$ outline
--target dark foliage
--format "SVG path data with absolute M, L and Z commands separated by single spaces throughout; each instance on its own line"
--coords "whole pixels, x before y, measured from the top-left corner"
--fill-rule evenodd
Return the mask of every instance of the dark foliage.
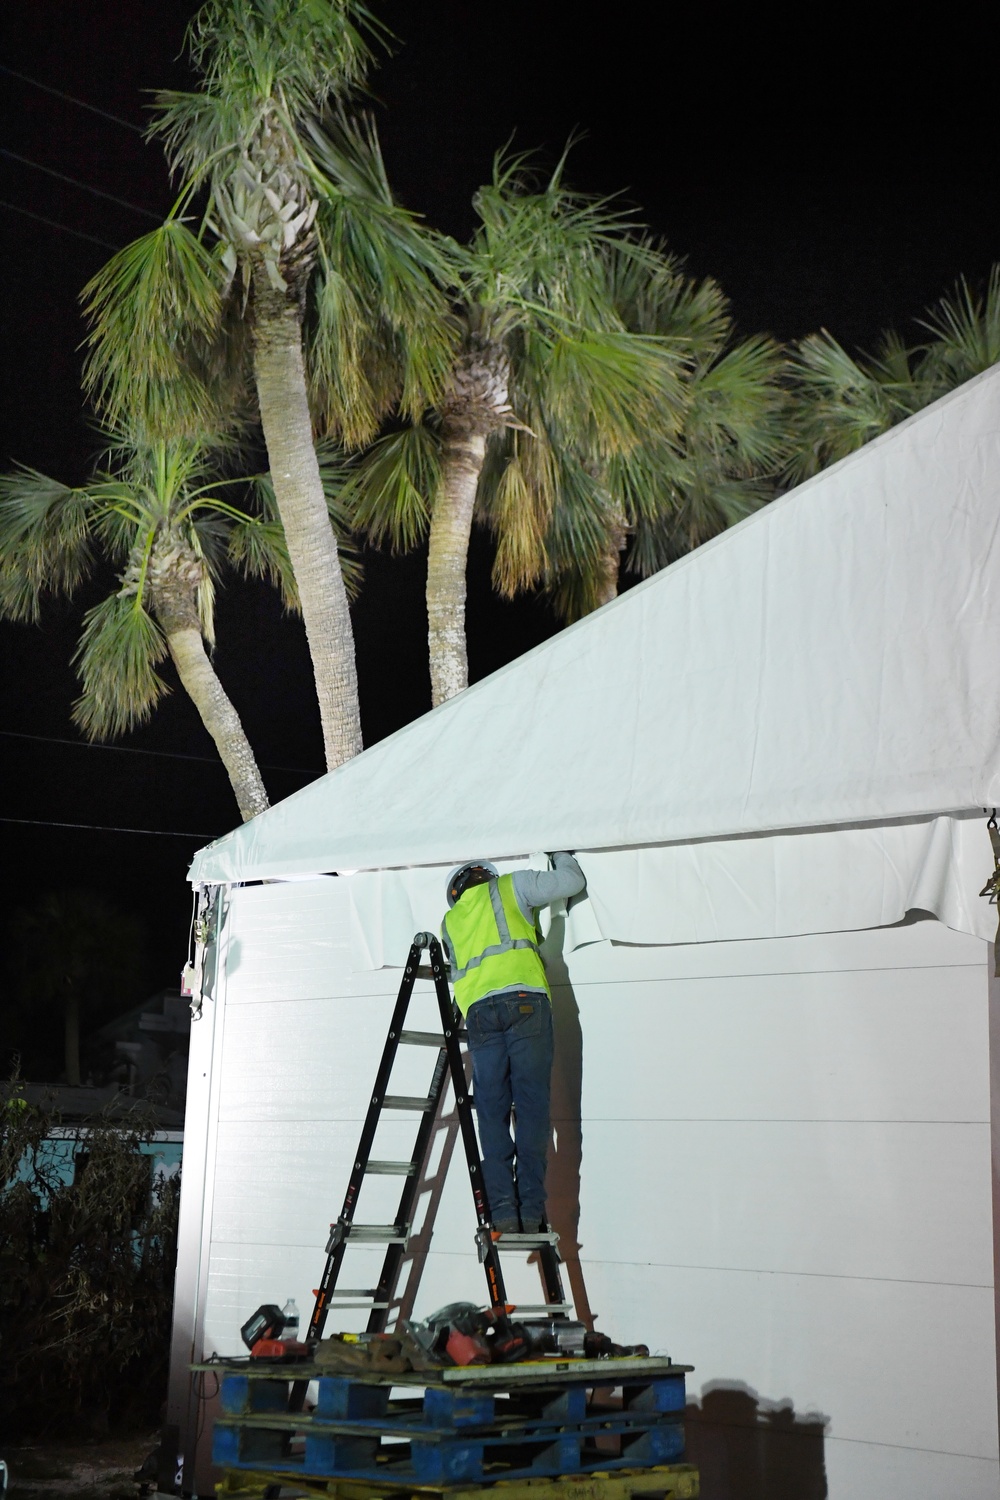
M 146 923 L 97 890 L 72 887 L 38 892 L 8 910 L 3 923 L 0 950 L 0 982 L 4 987 L 4 1004 L 0 1013 L 0 1068 L 6 1073 L 17 1055 L 23 1075 L 32 1080 L 67 1081 L 66 1034 L 67 1012 L 74 1009 L 80 1040 L 79 1062 L 83 1078 L 104 1083 L 116 1059 L 105 1057 L 87 1035 L 132 1006 L 155 986 L 155 976 L 148 961 Z
M 63 1131 L 57 1115 L 28 1106 L 14 1082 L 0 1108 L 0 1437 L 96 1435 L 156 1422 L 165 1395 L 176 1237 L 178 1178 L 152 1181 L 152 1159 L 138 1149 L 152 1137 L 155 1121 L 144 1105 L 118 1121 L 102 1116 Z M 69 1161 L 74 1181 L 65 1182 Z

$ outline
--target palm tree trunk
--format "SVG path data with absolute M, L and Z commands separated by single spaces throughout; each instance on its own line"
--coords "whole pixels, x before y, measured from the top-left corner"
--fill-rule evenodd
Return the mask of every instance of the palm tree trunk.
M 509 403 L 510 364 L 503 344 L 469 328 L 451 373 L 450 388 L 441 402 L 441 485 L 434 504 L 430 530 L 426 594 L 433 706 L 437 706 L 468 686 L 468 661 L 465 622 L 467 559 L 475 502 L 489 434 L 503 428 L 511 414 Z
M 229 776 L 244 822 L 269 808 L 269 800 L 252 751 L 235 708 L 225 692 L 206 653 L 199 625 L 169 625 L 158 610 L 158 618 L 164 629 L 168 648 L 182 684 L 198 711 L 203 723 L 214 741 Z
M 462 691 L 468 684 L 468 661 L 465 622 L 467 559 L 475 500 L 484 459 L 487 434 L 462 424 L 451 425 L 446 422 L 442 428 L 441 487 L 434 506 L 430 530 L 426 594 L 429 650 L 433 706 L 438 705 Z
M 360 752 L 362 741 L 353 632 L 337 547 L 320 479 L 307 396 L 303 355 L 301 313 L 297 297 L 274 291 L 261 269 L 255 276 L 255 377 L 262 423 L 275 495 L 299 594 L 316 687 L 324 739 L 327 768 L 331 771 Z
M 165 530 L 160 533 L 148 566 L 152 608 L 165 636 L 167 647 L 182 683 L 216 745 L 231 782 L 244 822 L 269 808 L 269 802 L 256 761 L 238 715 L 221 684 L 205 649 L 198 607 L 198 589 L 204 566 L 183 536 L 175 530 Z
M 237 713 L 222 686 L 206 653 L 200 629 L 196 626 L 165 631 L 169 651 L 183 686 L 197 709 L 201 719 L 216 745 L 231 782 L 243 821 L 247 821 L 269 807 L 269 801 L 256 761 Z
M 596 592 L 598 608 L 617 597 L 620 561 L 621 554 L 624 550 L 627 542 L 627 533 L 625 521 L 623 517 L 614 522 L 608 536 L 607 546 L 599 564 L 599 580 Z

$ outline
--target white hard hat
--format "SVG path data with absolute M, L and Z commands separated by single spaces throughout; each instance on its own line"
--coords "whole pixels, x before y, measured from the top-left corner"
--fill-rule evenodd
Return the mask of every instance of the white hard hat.
M 487 872 L 489 878 L 497 878 L 498 872 L 495 866 L 490 862 L 485 860 L 475 860 L 465 862 L 452 870 L 448 877 L 446 889 L 449 908 L 454 906 L 468 882 L 464 882 L 461 889 L 455 892 L 455 887 L 462 875 L 467 871 L 480 870 Z

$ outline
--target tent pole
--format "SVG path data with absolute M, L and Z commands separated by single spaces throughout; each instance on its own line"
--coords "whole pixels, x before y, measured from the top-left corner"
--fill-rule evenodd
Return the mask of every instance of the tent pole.
M 987 945 L 987 969 L 989 992 L 990 1121 L 991 1129 L 994 1296 L 998 1387 L 998 1421 L 1000 1421 L 1000 979 L 995 974 L 995 946 L 992 942 Z

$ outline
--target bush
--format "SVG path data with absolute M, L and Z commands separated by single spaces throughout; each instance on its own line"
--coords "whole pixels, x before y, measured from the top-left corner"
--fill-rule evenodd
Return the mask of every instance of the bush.
M 105 1114 L 65 1131 L 57 1114 L 28 1106 L 15 1085 L 0 1106 L 0 1436 L 96 1434 L 156 1423 L 166 1393 L 179 1179 L 151 1180 L 152 1158 L 139 1150 L 155 1133 L 155 1117 L 144 1103 L 117 1120 Z M 65 1182 L 70 1163 L 74 1181 Z

